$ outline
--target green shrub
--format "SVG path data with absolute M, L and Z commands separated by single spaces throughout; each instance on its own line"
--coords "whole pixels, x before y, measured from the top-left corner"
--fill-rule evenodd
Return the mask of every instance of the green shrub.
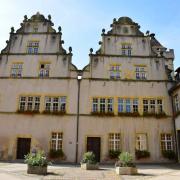
M 109 150 L 109 156 L 111 159 L 115 159 L 118 158 L 121 152 L 118 150 Z
M 52 158 L 59 158 L 64 157 L 64 152 L 61 150 L 55 150 L 51 149 L 49 153 L 49 157 Z
M 170 160 L 175 160 L 176 159 L 176 155 L 174 151 L 172 150 L 163 150 L 162 153 L 163 157 L 164 157 Z
M 92 152 L 86 152 L 85 154 L 84 152 L 83 158 L 81 162 L 82 163 L 92 164 L 96 164 L 97 163 L 95 158 L 95 154 Z
M 39 166 L 43 167 L 48 165 L 49 163 L 49 162 L 46 157 L 44 152 L 43 151 L 39 151 L 36 153 L 30 153 L 25 156 L 25 163 L 29 164 L 27 165 L 35 166 Z
M 150 157 L 150 152 L 149 152 L 146 150 L 135 150 L 135 154 L 137 159 L 146 158 Z
M 132 155 L 130 153 L 126 152 L 122 152 L 119 156 L 119 161 L 117 165 L 116 163 L 116 167 L 118 164 L 118 166 L 125 167 L 135 167 L 135 166 L 132 161 L 133 159 Z

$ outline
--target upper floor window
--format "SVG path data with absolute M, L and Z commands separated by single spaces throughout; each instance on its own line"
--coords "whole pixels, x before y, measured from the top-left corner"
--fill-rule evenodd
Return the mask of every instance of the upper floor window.
M 120 149 L 120 133 L 110 133 L 109 136 L 109 150 L 119 151 Z
M 110 65 L 110 78 L 113 79 L 120 79 L 121 75 L 120 65 Z
M 40 63 L 39 77 L 49 77 L 50 65 L 51 64 L 43 63 L 41 65 Z
M 23 64 L 24 63 L 14 63 L 13 65 L 12 63 L 11 72 L 11 77 L 21 77 L 22 76 Z
M 19 110 L 22 111 L 39 111 L 40 105 L 40 96 L 21 96 L 19 100 Z
M 161 149 L 162 151 L 169 150 L 173 150 L 173 141 L 172 134 L 167 133 L 163 133 L 162 135 L 161 133 Z
M 30 54 L 37 54 L 39 50 L 39 41 L 30 41 L 29 43 L 28 41 L 27 49 L 27 53 Z
M 121 51 L 122 49 L 122 55 L 129 56 L 131 56 L 132 50 L 131 44 L 129 43 L 123 43 L 122 46 Z
M 174 96 L 174 100 L 175 112 L 178 112 L 180 110 L 179 103 L 179 98 L 178 94 Z
M 137 98 L 133 99 L 127 98 L 118 98 L 118 111 L 119 113 L 123 112 L 127 112 L 129 113 L 134 112 L 138 112 L 139 103 Z
M 53 132 L 51 136 L 51 149 L 54 150 L 62 150 L 63 135 L 63 133 L 61 132 Z
M 147 135 L 143 133 L 138 133 L 136 136 L 136 149 L 141 151 L 146 150 L 147 150 Z
M 145 67 L 142 67 L 136 66 L 136 71 L 135 72 L 137 81 L 138 80 L 143 80 L 147 79 L 147 75 Z
M 33 32 L 38 32 L 38 27 L 39 26 L 35 25 L 33 27 Z
M 151 114 L 159 113 L 163 113 L 163 103 L 162 99 L 143 99 L 143 112 L 146 113 L 153 113 Z
M 45 97 L 45 111 L 52 112 L 65 112 L 66 110 L 66 97 L 64 96 L 60 97 Z
M 92 111 L 93 112 L 99 112 L 103 113 L 107 112 L 111 112 L 115 111 L 113 109 L 113 98 L 93 98 Z

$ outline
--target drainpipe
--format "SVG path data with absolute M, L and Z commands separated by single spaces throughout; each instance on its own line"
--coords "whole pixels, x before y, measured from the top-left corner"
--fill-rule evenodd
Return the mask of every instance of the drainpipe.
M 78 151 L 79 137 L 79 112 L 80 98 L 80 84 L 82 77 L 82 76 L 79 72 L 77 78 L 78 88 L 78 92 L 77 107 L 77 113 L 76 128 L 76 155 L 75 162 L 77 165 L 78 161 Z
M 170 94 L 171 98 L 172 110 L 173 114 L 172 118 L 173 124 L 174 133 L 175 143 L 175 150 L 178 158 L 177 160 L 178 162 L 179 157 L 178 148 L 177 137 L 176 133 L 176 129 L 175 116 L 174 105 L 173 98 L 172 94 Z

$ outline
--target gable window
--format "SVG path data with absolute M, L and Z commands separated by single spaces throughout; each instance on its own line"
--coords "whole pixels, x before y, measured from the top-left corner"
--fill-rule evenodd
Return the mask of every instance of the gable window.
M 132 48 L 130 43 L 123 43 L 121 48 L 122 52 L 122 55 L 127 56 L 131 56 L 131 54 Z
M 136 73 L 136 79 L 139 80 L 143 80 L 147 79 L 147 76 L 145 68 L 146 67 L 142 67 L 136 66 L 135 75 Z
M 121 76 L 120 65 L 110 65 L 110 78 L 113 79 L 120 79 Z
M 40 63 L 39 77 L 43 78 L 44 77 L 49 77 L 50 65 L 51 64 L 42 63 L 41 65 Z
M 147 150 L 147 135 L 143 133 L 138 133 L 136 136 L 136 149 L 141 151 L 146 150 Z
M 92 112 L 99 112 L 101 113 L 112 112 L 114 111 L 113 107 L 114 105 L 113 98 L 93 98 L 92 103 L 93 103 L 92 106 Z
M 40 107 L 40 96 L 21 96 L 19 100 L 19 110 L 22 111 L 39 111 Z
M 60 97 L 45 97 L 45 111 L 54 112 L 65 112 L 66 110 L 66 97 L 64 96 Z
M 54 150 L 62 150 L 63 137 L 63 133 L 61 132 L 53 132 L 51 135 L 51 149 Z
M 39 41 L 30 41 L 29 43 L 28 41 L 27 49 L 27 53 L 30 54 L 37 54 L 39 49 Z
M 172 134 L 168 133 L 164 133 L 162 134 L 161 135 L 161 149 L 162 151 L 167 150 L 173 150 L 173 141 Z
M 174 96 L 174 100 L 175 112 L 179 112 L 180 108 L 179 107 L 179 98 L 178 94 Z
M 33 28 L 33 32 L 36 32 L 34 33 L 38 32 L 38 25 L 34 25 Z
M 14 63 L 13 65 L 12 63 L 11 72 L 11 77 L 22 77 L 23 63 Z
M 110 133 L 109 136 L 109 150 L 116 150 L 114 151 L 120 150 L 120 133 Z

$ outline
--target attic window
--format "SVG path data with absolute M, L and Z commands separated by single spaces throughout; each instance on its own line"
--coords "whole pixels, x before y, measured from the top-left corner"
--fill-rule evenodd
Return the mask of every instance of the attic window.
M 33 32 L 38 32 L 38 26 L 36 25 L 37 26 L 33 26 Z
M 128 28 L 126 27 L 123 28 L 123 33 L 128 33 Z
M 30 41 L 29 43 L 28 41 L 27 52 L 29 54 L 37 54 L 39 49 L 39 41 Z
M 130 43 L 122 43 L 122 49 L 121 47 L 122 53 L 122 55 L 127 56 L 131 56 L 131 54 L 132 48 Z

